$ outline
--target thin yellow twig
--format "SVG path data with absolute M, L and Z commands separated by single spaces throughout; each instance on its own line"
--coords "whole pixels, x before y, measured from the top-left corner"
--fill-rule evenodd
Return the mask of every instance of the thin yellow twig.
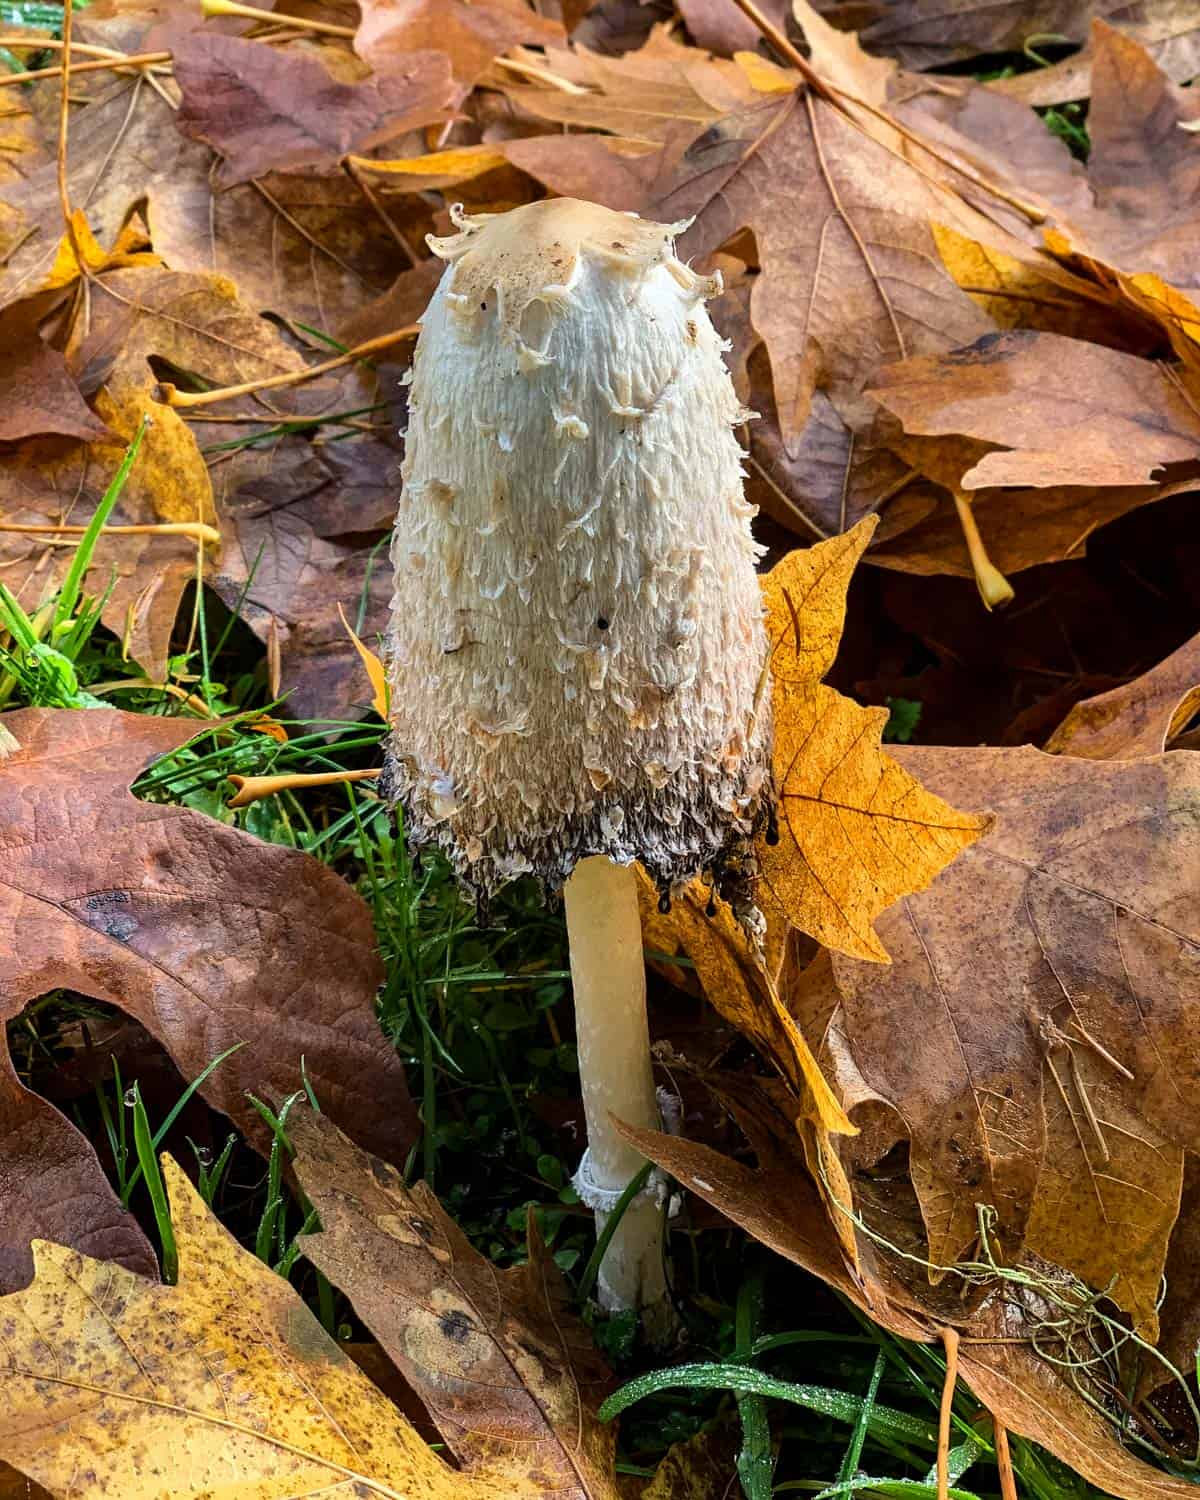
M 65 68 L 57 65 L 25 72 L 0 75 L 0 88 L 51 77 L 73 75 L 84 72 L 124 69 L 128 67 L 142 68 L 152 65 L 169 64 L 173 55 L 167 51 L 124 55 L 106 59 L 97 59 L 72 64 Z
M 947 1326 L 940 1329 L 946 1360 L 946 1368 L 940 1403 L 936 1464 L 938 1500 L 948 1500 L 950 1431 L 953 1402 L 957 1377 L 959 1342 L 959 1336 L 956 1330 Z
M 226 805 L 231 808 L 239 808 L 284 791 L 372 779 L 377 779 L 381 773 L 380 768 L 353 771 L 300 774 L 280 774 L 272 776 L 250 777 L 231 775 L 228 779 L 236 789 L 236 794 Z
M 1018 1500 L 1018 1494 L 1012 1461 L 1007 1429 L 1003 1423 L 993 1414 L 994 1443 L 1002 1500 Z
M 197 523 L 157 523 L 104 525 L 101 529 L 101 535 L 175 535 L 189 537 L 199 542 L 217 545 L 221 542 L 220 532 L 211 525 Z M 0 521 L 0 533 L 10 533 L 72 537 L 82 537 L 87 529 L 84 525 L 62 524 L 23 524 Z
M 201 10 L 205 16 L 231 15 L 265 22 L 276 26 L 285 25 L 301 31 L 310 31 L 333 36 L 352 39 L 356 34 L 354 29 L 332 23 L 308 20 L 239 3 L 235 0 L 201 0 Z
M 160 389 L 164 402 L 173 407 L 195 407 L 307 381 L 378 352 L 407 338 L 417 336 L 419 325 L 413 324 L 367 341 L 341 355 L 303 370 L 197 393 L 179 392 L 175 386 L 167 382 L 161 382 Z
M 565 93 L 578 96 L 590 94 L 592 91 L 565 78 L 548 69 L 527 61 L 498 56 L 494 60 L 494 65 L 544 84 Z

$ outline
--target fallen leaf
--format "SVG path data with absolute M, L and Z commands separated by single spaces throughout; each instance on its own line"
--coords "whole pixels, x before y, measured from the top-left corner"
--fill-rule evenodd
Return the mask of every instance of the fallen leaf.
M 1075 210 L 1057 230 L 1063 249 L 1126 273 L 1153 273 L 1177 289 L 1200 290 L 1200 274 L 1193 251 L 1199 207 L 1200 169 L 1193 139 L 1180 127 L 1200 118 L 1200 105 L 1190 91 L 1174 86 L 1141 45 L 1131 37 L 1097 19 L 1093 26 L 1092 98 L 1087 121 L 1091 145 L 1087 171 L 1093 199 L 1089 207 Z M 1051 249 L 1057 249 L 1053 230 L 1049 240 Z
M 359 632 L 369 645 L 386 627 L 391 594 L 391 565 L 385 541 L 394 519 L 399 484 L 397 451 L 377 439 L 362 439 L 327 445 L 316 452 L 302 437 L 285 448 L 264 450 L 260 470 L 247 472 L 222 499 L 226 541 L 212 587 L 263 641 L 275 640 L 280 654 L 281 690 L 288 695 L 288 713 L 303 719 L 346 719 L 371 700 L 355 647 L 343 628 L 340 609 L 357 622 L 362 608 Z
M 423 51 L 441 51 L 449 57 L 456 80 L 473 85 L 495 57 L 522 43 L 544 45 L 565 40 L 562 25 L 544 18 L 521 0 L 401 0 L 365 0 L 361 7 L 362 18 L 354 42 L 356 52 L 383 78 L 405 65 L 410 54 Z
M 814 389 L 823 388 L 847 421 L 870 420 L 861 393 L 868 376 L 886 360 L 949 349 L 985 331 L 984 315 L 954 282 L 938 258 L 929 221 L 954 217 L 950 196 L 936 189 L 931 180 L 809 91 L 798 90 L 720 119 L 685 147 L 667 180 L 657 183 L 645 212 L 666 221 L 694 216 L 695 222 L 680 241 L 681 254 L 703 258 L 727 244 L 740 230 L 753 229 L 762 268 L 751 295 L 751 317 L 770 354 L 779 424 L 785 445 L 793 449 L 808 419 Z
M 844 624 L 846 588 L 876 525 L 872 517 L 841 537 L 790 553 L 762 580 L 771 652 L 775 730 L 774 766 L 779 798 L 779 840 L 760 845 L 763 885 L 790 922 L 834 950 L 888 963 L 888 950 L 874 930 L 875 917 L 901 895 L 924 887 L 991 826 L 989 816 L 961 813 L 932 793 L 878 748 L 888 711 L 861 707 L 820 683 L 832 665 Z
M 1018 331 L 989 335 L 948 355 L 923 356 L 881 369 L 872 383 L 871 394 L 903 423 L 906 431 L 919 436 L 959 435 L 998 447 L 979 458 L 961 475 L 961 488 L 1153 485 L 1165 465 L 1200 462 L 1200 411 L 1185 374 L 1170 366 L 1051 333 Z
M 533 1230 L 529 1261 L 502 1274 L 471 1245 L 424 1183 L 407 1189 L 399 1173 L 356 1148 L 322 1116 L 306 1113 L 289 1119 L 289 1135 L 296 1150 L 295 1169 L 305 1193 L 321 1217 L 322 1233 L 303 1237 L 304 1254 L 351 1299 L 357 1312 L 426 1405 L 467 1478 L 485 1485 L 495 1495 L 556 1495 L 568 1500 L 617 1496 L 613 1470 L 615 1431 L 596 1420 L 596 1411 L 612 1381 L 583 1323 L 569 1310 L 566 1284 Z
M 1052 753 L 1102 760 L 1129 759 L 1162 753 L 1174 735 L 1181 732 L 1200 709 L 1200 635 L 1191 639 L 1154 668 L 1122 686 L 1076 704 L 1043 748 Z
M 613 60 L 576 45 L 570 52 L 548 47 L 545 60 L 553 74 L 574 84 L 578 92 L 506 82 L 505 93 L 517 106 L 540 119 L 574 127 L 604 130 L 633 141 L 660 142 L 683 128 L 702 129 L 727 112 L 755 101 L 742 71 L 731 63 L 715 61 L 673 39 L 664 28 L 657 28 L 642 47 Z
M 741 926 L 726 904 L 709 909 L 709 893 L 696 883 L 674 896 L 669 914 L 656 911 L 656 895 L 650 882 L 643 878 L 640 887 L 645 942 L 649 948 L 674 954 L 682 950 L 690 959 L 704 995 L 724 1019 L 751 1041 L 804 1101 L 811 1118 L 825 1131 L 844 1132 L 854 1129 L 826 1081 L 806 1039 L 782 1001 L 771 972 L 772 965 L 752 949 Z
M 371 705 L 382 721 L 388 722 L 388 688 L 386 670 L 379 656 L 364 645 L 347 620 L 344 609 L 339 602 L 338 612 L 344 628 L 358 654 L 372 691 Z
M 1114 23 L 1119 22 L 1121 31 L 1139 42 L 1174 83 L 1186 83 L 1200 73 L 1200 16 L 1190 4 L 1172 0 L 1140 0 L 1134 8 L 1117 1 L 1117 5 L 1098 8 Z M 1089 97 L 1092 90 L 1093 41 L 1089 37 L 1079 51 L 1051 66 L 992 81 L 988 86 L 1032 107 L 1044 107 Z
M 52 1234 L 60 1243 L 148 1276 L 157 1276 L 157 1260 L 134 1217 L 124 1210 L 108 1182 L 91 1142 L 53 1106 L 23 1087 L 5 1049 L 0 1049 L 0 1205 L 0 1292 L 9 1292 L 28 1283 L 33 1267 L 29 1241 Z
M 264 842 L 195 812 L 136 799 L 128 784 L 149 762 L 196 737 L 196 722 L 106 710 L 62 711 L 24 708 L 3 717 L 22 747 L 3 761 L 0 784 L 8 846 L 0 888 L 0 990 L 10 1019 L 35 997 L 62 985 L 118 1006 L 146 1026 L 189 1080 L 234 1043 L 246 1043 L 207 1078 L 201 1092 L 259 1145 L 267 1133 L 244 1091 L 278 1099 L 300 1087 L 302 1066 L 329 1115 L 390 1158 L 404 1159 L 415 1120 L 399 1060 L 378 1026 L 373 1005 L 381 971 L 369 909 L 342 880 L 310 856 Z
M 1153 1338 L 1156 1302 L 1169 1235 L 1178 1210 L 1182 1154 L 1199 1143 L 1183 1100 L 1200 1067 L 1189 1006 L 1190 977 L 1200 966 L 1200 935 L 1179 873 L 1200 855 L 1192 807 L 1200 765 L 1188 754 L 1114 763 L 1075 760 L 1026 749 L 905 750 L 897 758 L 947 798 L 987 802 L 997 813 L 997 827 L 921 895 L 907 898 L 879 921 L 894 966 L 886 970 L 835 957 L 852 1055 L 867 1080 L 901 1115 L 910 1131 L 913 1178 L 928 1231 L 930 1261 L 950 1265 L 976 1240 L 978 1202 L 998 1212 L 997 1239 L 1005 1259 L 1018 1259 L 1023 1244 L 1098 1287 L 1114 1282 L 1109 1295 Z
M 0 441 L 11 442 L 37 435 L 55 434 L 89 441 L 110 436 L 105 424 L 88 408 L 60 353 L 42 342 L 35 329 L 14 325 L 12 314 L 0 316 Z
M 317 57 L 209 30 L 179 28 L 168 35 L 182 99 L 175 123 L 183 133 L 213 146 L 224 158 L 217 178 L 221 187 L 233 186 L 269 172 L 333 166 L 346 155 L 380 146 L 408 131 L 443 120 L 460 96 L 443 52 L 409 51 L 403 59 L 394 59 L 382 77 L 348 85 L 335 79 Z
M 318 1323 L 297 1292 L 221 1227 L 172 1160 L 163 1160 L 181 1261 L 178 1285 L 164 1286 L 54 1244 L 35 1242 L 33 1285 L 0 1301 L 5 1338 L 0 1360 L 9 1418 L 0 1434 L 0 1456 L 58 1497 L 77 1491 L 79 1485 L 124 1496 L 210 1496 L 221 1491 L 254 1500 L 350 1487 L 365 1495 L 417 1495 L 429 1500 L 484 1500 L 496 1491 L 445 1464 Z

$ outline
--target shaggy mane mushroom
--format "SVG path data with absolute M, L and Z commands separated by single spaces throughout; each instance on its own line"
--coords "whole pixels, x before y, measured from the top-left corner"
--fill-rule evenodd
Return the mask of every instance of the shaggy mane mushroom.
M 703 874 L 751 922 L 752 835 L 771 811 L 766 641 L 735 423 L 744 422 L 705 303 L 721 282 L 695 274 L 673 254 L 678 225 L 656 224 L 573 199 L 553 199 L 492 216 L 451 215 L 459 233 L 429 243 L 448 266 L 424 316 L 413 365 L 403 486 L 393 543 L 395 585 L 388 651 L 392 709 L 386 783 L 412 846 L 437 845 L 481 907 L 501 884 L 528 873 L 565 900 L 588 1146 L 576 1184 L 601 1221 L 643 1161 L 613 1128 L 612 1117 L 650 1128 L 660 1123 L 651 1067 L 635 862 L 640 862 L 668 903 L 671 889 Z M 604 1306 L 654 1309 L 664 1304 L 662 1193 L 649 1189 L 627 1209 L 603 1263 L 597 1290 Z

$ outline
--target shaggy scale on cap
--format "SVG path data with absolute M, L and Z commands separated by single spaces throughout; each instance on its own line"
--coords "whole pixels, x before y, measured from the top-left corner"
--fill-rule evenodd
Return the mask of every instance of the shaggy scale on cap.
M 429 244 L 449 264 L 425 314 L 412 370 L 404 481 L 392 547 L 395 581 L 389 645 L 391 727 L 385 782 L 415 848 L 434 842 L 448 854 L 461 882 L 481 899 L 527 871 L 556 892 L 585 855 L 641 862 L 662 890 L 706 871 L 741 905 L 750 837 L 771 805 L 766 647 L 754 543 L 733 426 L 749 415 L 739 407 L 704 300 L 720 288 L 676 259 L 672 240 L 684 225 L 659 225 L 576 200 L 556 198 L 494 216 L 452 215 L 460 232 Z

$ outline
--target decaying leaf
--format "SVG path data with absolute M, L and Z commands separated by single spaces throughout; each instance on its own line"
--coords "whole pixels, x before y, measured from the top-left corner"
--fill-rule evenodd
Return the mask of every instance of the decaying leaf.
M 879 749 L 887 711 L 864 709 L 821 683 L 835 656 L 845 617 L 845 594 L 853 569 L 869 542 L 875 523 L 871 517 L 843 536 L 788 555 L 763 580 L 771 655 L 775 728 L 774 761 L 779 800 L 779 840 L 760 849 L 763 881 L 771 899 L 793 924 L 839 952 L 886 963 L 889 951 L 874 930 L 874 918 L 901 895 L 922 888 L 991 826 L 988 815 L 962 813 L 923 788 L 911 774 Z
M 176 1164 L 164 1160 L 179 1251 L 179 1283 L 165 1287 L 122 1268 L 40 1240 L 34 1245 L 35 1279 L 30 1287 L 0 1300 L 1 1363 L 7 1418 L 0 1435 L 0 1457 L 60 1498 L 86 1487 L 127 1497 L 239 1495 L 244 1500 L 271 1500 L 341 1489 L 367 1496 L 421 1495 L 424 1500 L 485 1500 L 495 1489 L 447 1466 L 327 1334 L 296 1292 L 217 1223 Z
M 884 361 L 966 344 L 985 330 L 984 316 L 946 272 L 936 253 L 929 221 L 955 215 L 953 205 L 925 176 L 810 92 L 798 89 L 723 118 L 685 147 L 669 179 L 657 187 L 647 211 L 667 221 L 696 216 L 681 244 L 681 253 L 705 256 L 727 244 L 740 230 L 753 229 L 762 268 L 751 295 L 751 316 L 770 353 L 776 406 L 785 445 L 794 445 L 808 418 L 813 392 L 819 385 L 846 414 L 861 406 L 864 378 Z
M 351 1298 L 356 1310 L 424 1403 L 466 1475 L 488 1485 L 493 1495 L 554 1495 L 569 1500 L 615 1500 L 614 1430 L 599 1423 L 594 1413 L 612 1383 L 586 1328 L 568 1308 L 565 1284 L 533 1229 L 528 1262 L 501 1274 L 474 1248 L 423 1183 L 407 1189 L 400 1174 L 355 1147 L 322 1116 L 304 1113 L 288 1121 L 300 1183 L 321 1218 L 322 1233 L 304 1238 L 304 1254 Z
M 407 57 L 419 51 L 440 51 L 449 57 L 455 78 L 472 85 L 495 57 L 520 43 L 548 43 L 564 40 L 561 24 L 548 20 L 520 0 L 410 0 L 366 0 L 362 7 L 362 18 L 355 40 L 355 51 L 381 76 L 386 78 L 394 69 L 405 66 Z
M 61 985 L 118 1006 L 147 1026 L 187 1079 L 195 1078 L 220 1052 L 242 1043 L 202 1085 L 206 1099 L 229 1114 L 252 1141 L 263 1143 L 264 1128 L 244 1091 L 278 1100 L 301 1086 L 301 1065 L 330 1116 L 391 1159 L 403 1159 L 415 1124 L 401 1065 L 374 1018 L 374 996 L 381 974 L 369 909 L 333 872 L 308 855 L 265 843 L 192 811 L 136 800 L 127 786 L 152 761 L 196 736 L 196 722 L 96 709 L 81 711 L 25 709 L 5 715 L 3 723 L 19 743 L 0 768 L 0 824 L 5 830 L 5 857 L 0 879 L 0 984 L 4 1016 L 11 1018 L 30 1000 Z M 6 1216 L 3 1228 L 9 1246 L 22 1253 L 32 1225 Z M 53 1217 L 40 1236 L 59 1227 Z
M 1110 1293 L 1152 1336 L 1163 1261 L 1178 1209 L 1183 1153 L 1199 1144 L 1184 1099 L 1200 1069 L 1192 1009 L 1200 952 L 1194 909 L 1177 878 L 1200 854 L 1193 808 L 1200 767 L 1189 753 L 1114 763 L 1074 760 L 1029 750 L 905 750 L 899 757 L 935 789 L 954 800 L 983 800 L 997 812 L 997 828 L 951 866 L 931 890 L 900 902 L 878 925 L 894 961 L 889 970 L 835 958 L 851 1053 L 870 1085 L 899 1112 L 911 1133 L 912 1170 L 935 1266 L 951 1264 L 976 1242 L 978 1202 L 996 1209 L 998 1242 L 1015 1258 L 1024 1245 Z

